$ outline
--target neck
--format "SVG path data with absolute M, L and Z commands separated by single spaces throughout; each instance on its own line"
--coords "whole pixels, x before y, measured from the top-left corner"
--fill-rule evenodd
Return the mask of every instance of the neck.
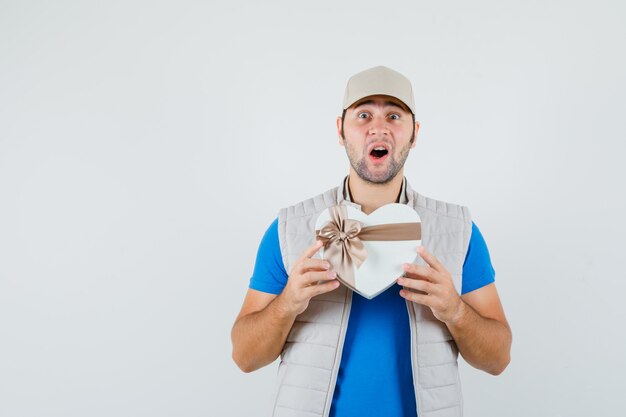
M 395 177 L 387 183 L 383 184 L 379 184 L 368 182 L 359 177 L 351 167 L 348 181 L 348 185 L 351 196 L 351 200 L 355 203 L 361 205 L 361 211 L 368 215 L 378 208 L 384 205 L 396 202 L 401 189 L 403 178 L 403 169 L 401 169 Z

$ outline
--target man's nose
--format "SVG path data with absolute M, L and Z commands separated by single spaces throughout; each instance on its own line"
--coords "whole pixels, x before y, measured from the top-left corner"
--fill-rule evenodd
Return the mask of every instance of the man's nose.
M 388 124 L 384 118 L 375 118 L 370 125 L 369 132 L 367 132 L 371 135 L 375 135 L 377 134 L 388 135 L 389 133 L 389 128 Z

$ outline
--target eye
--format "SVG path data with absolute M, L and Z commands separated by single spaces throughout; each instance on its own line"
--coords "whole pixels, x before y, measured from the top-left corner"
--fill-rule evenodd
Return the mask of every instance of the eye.
M 396 120 L 400 119 L 400 115 L 396 114 L 398 113 L 393 113 L 389 116 L 393 119 Z
M 365 115 L 366 118 L 368 114 L 367 112 L 360 112 L 357 117 L 360 118 L 362 118 L 362 115 Z

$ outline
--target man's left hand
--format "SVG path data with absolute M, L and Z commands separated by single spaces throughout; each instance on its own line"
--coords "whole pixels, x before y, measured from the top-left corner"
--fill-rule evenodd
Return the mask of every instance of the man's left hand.
M 454 324 L 459 320 L 463 312 L 464 303 L 455 288 L 450 274 L 441 262 L 432 254 L 420 246 L 417 251 L 428 265 L 426 266 L 404 263 L 403 268 L 406 276 L 398 278 L 397 283 L 405 288 L 399 294 L 406 299 L 429 307 L 437 319 L 447 324 Z

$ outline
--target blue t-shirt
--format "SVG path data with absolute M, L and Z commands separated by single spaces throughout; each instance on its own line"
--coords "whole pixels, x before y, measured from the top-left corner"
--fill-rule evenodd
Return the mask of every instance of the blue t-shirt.
M 357 293 L 353 293 L 352 304 L 331 408 L 330 417 L 346 417 L 370 415 L 382 415 L 392 417 L 416 417 L 416 411 L 410 353 L 410 328 L 406 300 L 398 294 L 402 286 L 395 284 L 369 301 Z M 275 219 L 265 233 L 259 246 L 253 274 L 248 288 L 279 295 L 287 282 L 288 275 L 283 264 L 278 235 L 278 219 Z M 472 222 L 472 233 L 462 272 L 462 294 L 478 289 L 495 281 L 495 274 L 484 238 L 476 225 Z

